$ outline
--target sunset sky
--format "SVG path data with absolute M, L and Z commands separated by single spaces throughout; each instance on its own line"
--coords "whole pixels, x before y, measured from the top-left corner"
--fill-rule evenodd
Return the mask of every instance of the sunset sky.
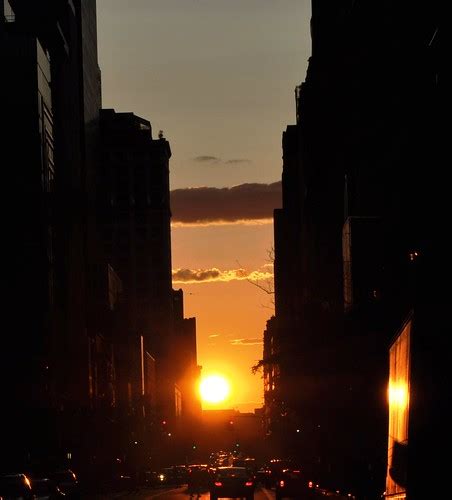
M 99 60 L 102 73 L 103 107 L 122 112 L 132 112 L 151 121 L 155 138 L 161 129 L 173 149 L 170 164 L 171 202 L 173 217 L 172 241 L 173 287 L 184 289 L 185 317 L 197 317 L 198 360 L 203 374 L 218 373 L 229 379 L 232 386 L 231 397 L 222 404 L 203 408 L 234 408 L 244 412 L 263 406 L 263 389 L 261 374 L 253 375 L 250 368 L 262 357 L 262 337 L 266 322 L 272 314 L 272 297 L 249 283 L 255 280 L 264 285 L 271 282 L 273 270 L 267 255 L 273 244 L 272 209 L 281 206 L 280 183 L 282 167 L 281 133 L 295 121 L 294 89 L 304 78 L 311 49 L 309 32 L 310 0 L 107 0 L 97 0 Z

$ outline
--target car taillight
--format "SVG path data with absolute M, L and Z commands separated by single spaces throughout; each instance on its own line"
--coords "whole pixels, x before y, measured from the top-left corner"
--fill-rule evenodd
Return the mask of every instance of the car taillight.
M 282 489 L 285 485 L 285 481 L 284 480 L 281 480 L 279 481 L 279 485 Z
M 245 486 L 252 486 L 253 484 L 253 482 L 251 481 L 247 481 L 245 484 Z
M 218 482 L 213 483 L 216 485 L 214 486 L 221 487 L 222 486 L 222 482 L 216 481 Z
M 308 482 L 308 487 L 311 488 L 313 488 L 313 482 L 311 481 Z

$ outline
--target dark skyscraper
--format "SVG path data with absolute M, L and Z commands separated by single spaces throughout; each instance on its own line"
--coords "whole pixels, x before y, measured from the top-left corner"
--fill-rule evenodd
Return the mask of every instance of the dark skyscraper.
M 10 444 L 18 461 L 68 454 L 76 461 L 89 440 L 92 412 L 101 406 L 110 407 L 114 399 L 112 384 L 112 350 L 104 320 L 110 313 L 107 263 L 100 258 L 94 234 L 94 193 L 92 181 L 96 169 L 97 153 L 96 139 L 100 104 L 100 80 L 97 62 L 95 2 L 30 2 L 12 0 L 1 3 L 0 46 L 3 66 L 8 69 L 1 78 L 6 94 L 4 116 L 9 125 L 3 138 L 2 162 L 9 166 L 4 178 L 15 208 L 12 221 L 8 305 L 8 321 L 15 324 L 14 332 L 4 344 L 2 366 L 9 377 L 1 376 L 10 423 L 5 440 L 6 450 Z
M 413 381 L 418 391 L 415 397 L 426 391 L 437 394 L 436 385 L 444 387 L 445 374 L 443 348 L 433 349 L 440 362 L 434 367 L 421 348 L 430 336 L 436 347 L 445 343 L 444 303 L 445 291 L 440 269 L 445 266 L 444 245 L 445 208 L 440 155 L 443 146 L 439 124 L 441 93 L 441 69 L 438 46 L 438 8 L 434 5 L 420 9 L 418 5 L 369 2 L 329 2 L 312 0 L 312 52 L 305 81 L 297 91 L 296 107 L 297 125 L 289 126 L 283 136 L 283 208 L 275 211 L 275 292 L 276 316 L 267 327 L 263 365 L 266 376 L 266 413 L 270 418 L 270 431 L 280 434 L 287 453 L 297 453 L 318 478 L 342 488 L 354 488 L 357 494 L 375 496 L 383 493 L 387 454 L 388 412 L 387 398 L 389 345 L 413 311 L 418 327 L 410 332 L 415 340 L 414 358 L 417 363 Z M 396 454 L 392 474 L 402 482 L 405 470 L 420 471 L 422 462 L 415 457 L 433 454 L 428 433 L 420 429 L 436 420 L 443 422 L 440 397 L 430 398 L 427 412 L 412 410 L 410 428 L 414 429 L 411 455 Z M 411 498 L 427 498 L 422 474 L 413 474 L 411 481 Z M 294 424 L 298 424 L 303 434 L 299 446 L 295 444 Z M 424 322 L 428 315 L 437 327 L 428 333 Z M 419 375 L 424 369 L 432 373 L 432 381 Z
M 174 332 L 171 257 L 169 187 L 169 161 L 171 154 L 169 143 L 163 138 L 153 139 L 150 122 L 131 113 L 117 113 L 113 110 L 101 110 L 102 163 L 98 184 L 99 209 L 106 255 L 123 281 L 129 331 L 123 333 L 132 343 L 143 335 L 145 349 L 156 359 L 160 411 L 174 412 L 174 379 L 171 375 L 170 356 Z
M 117 402 L 124 430 L 131 440 L 130 429 L 135 427 L 137 415 L 143 415 L 143 428 L 147 429 L 142 439 L 153 453 L 165 446 L 169 434 L 180 446 L 180 460 L 184 459 L 184 429 L 199 420 L 201 411 L 197 387 L 200 369 L 197 365 L 196 344 L 196 319 L 183 317 L 183 290 L 173 291 L 172 286 L 169 184 L 169 161 L 171 154 L 169 143 L 159 134 L 159 139 L 153 139 L 150 122 L 131 113 L 117 113 L 112 108 L 101 111 L 101 139 L 102 159 L 98 179 L 98 211 L 106 256 L 117 272 L 123 284 L 123 302 L 124 320 L 121 327 L 116 329 L 114 338 L 116 362 Z M 164 431 L 160 435 L 156 430 L 160 421 L 166 422 Z
M 10 233 L 7 316 L 5 320 L 14 325 L 14 333 L 6 338 L 2 352 L 2 387 L 9 418 L 4 446 L 18 463 L 52 457 L 60 461 L 63 456 L 80 468 L 87 467 L 95 458 L 99 465 L 123 452 L 133 462 L 148 456 L 150 447 L 160 445 L 155 431 L 158 415 L 170 419 L 186 414 L 197 414 L 194 386 L 200 371 L 196 364 L 196 319 L 175 315 L 172 288 L 169 189 L 169 143 L 161 137 L 153 140 L 150 122 L 134 115 L 101 109 L 101 80 L 97 57 L 96 1 L 27 2 L 20 0 L 1 1 L 0 42 L 2 65 L 9 70 L 1 77 L 5 90 L 4 117 L 8 124 L 3 139 L 4 182 L 12 196 L 8 201 L 14 209 Z M 136 440 L 141 446 L 129 448 Z
M 105 221 L 104 229 L 107 254 L 124 283 L 125 291 L 136 319 L 135 330 L 145 335 L 147 343 L 157 355 L 164 352 L 166 340 L 172 330 L 172 292 L 169 187 L 169 159 L 171 155 L 169 144 L 165 139 L 152 139 L 151 123 L 131 113 L 117 113 L 113 110 L 102 110 L 102 171 L 99 184 Z

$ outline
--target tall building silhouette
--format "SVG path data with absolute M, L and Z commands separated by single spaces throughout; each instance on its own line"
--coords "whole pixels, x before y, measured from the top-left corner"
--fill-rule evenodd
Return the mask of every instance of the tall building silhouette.
M 114 400 L 112 385 L 112 350 L 105 321 L 109 316 L 107 262 L 97 255 L 98 247 L 95 239 L 92 182 L 96 166 L 96 139 L 100 101 L 100 75 L 97 62 L 95 2 L 66 1 L 57 3 L 7 0 L 1 2 L 0 43 L 2 62 L 7 69 L 2 78 L 5 90 L 5 119 L 10 123 L 4 136 L 2 159 L 9 167 L 5 177 L 15 209 L 11 216 L 11 246 L 8 303 L 8 318 L 15 323 L 15 333 L 4 342 L 2 386 L 10 421 L 4 438 L 6 447 L 18 461 L 65 455 L 78 459 L 90 440 L 95 413 L 100 407 L 109 408 Z
M 169 162 L 171 151 L 168 141 L 162 137 L 153 140 L 150 122 L 131 113 L 118 113 L 111 109 L 104 109 L 101 113 L 102 161 L 98 184 L 98 204 L 106 255 L 123 282 L 124 288 L 123 294 L 127 318 L 123 331 L 118 339 L 122 346 L 121 353 L 129 352 L 118 366 L 123 401 L 131 398 L 139 404 L 141 387 L 133 382 L 139 379 L 140 338 L 143 338 L 144 351 L 155 360 L 156 386 L 157 393 L 152 396 L 153 406 L 147 409 L 154 417 L 171 422 L 186 413 L 196 414 L 196 395 L 194 390 L 199 372 L 196 362 L 196 326 L 194 318 L 184 319 L 182 291 L 174 292 L 172 288 L 169 181 Z
M 277 438 L 286 452 L 298 456 L 318 481 L 366 497 L 381 495 L 385 489 L 386 468 L 391 459 L 387 450 L 389 349 L 396 334 L 402 332 L 408 318 L 415 318 L 413 357 L 417 364 L 412 381 L 416 387 L 415 398 L 428 391 L 432 396 L 424 413 L 417 404 L 411 412 L 411 451 L 393 467 L 393 476 L 403 481 L 403 471 L 412 470 L 408 498 L 428 498 L 426 474 L 419 474 L 422 463 L 433 475 L 433 467 L 441 468 L 437 459 L 428 464 L 415 457 L 430 456 L 440 432 L 446 428 L 438 387 L 445 388 L 448 377 L 444 353 L 447 349 L 444 310 L 447 292 L 440 275 L 447 270 L 444 248 L 445 200 L 440 155 L 444 150 L 440 105 L 443 98 L 439 44 L 439 9 L 435 3 L 424 9 L 416 5 L 367 2 L 329 2 L 313 0 L 311 21 L 312 51 L 305 80 L 296 91 L 296 125 L 289 126 L 283 136 L 283 208 L 275 211 L 275 317 L 267 327 L 263 362 L 266 379 L 265 393 L 268 439 Z M 431 341 L 435 367 L 422 347 Z M 434 333 L 426 327 L 426 316 L 435 324 Z M 441 424 L 435 432 L 426 431 L 436 422 Z M 432 372 L 430 381 L 420 373 Z
M 182 391 L 182 414 L 186 419 L 185 428 L 198 422 L 201 415 L 201 403 L 198 388 L 201 371 L 201 367 L 197 363 L 196 319 L 197 318 L 184 318 L 184 306 L 183 289 L 173 290 L 175 338 L 173 345 L 173 353 L 172 357 L 175 367 L 176 380 Z
M 102 110 L 102 170 L 99 180 L 99 187 L 104 217 L 104 237 L 107 253 L 113 265 L 122 278 L 131 309 L 134 314 L 136 332 L 144 332 L 147 342 L 156 355 L 164 354 L 168 348 L 168 340 L 172 331 L 172 295 L 170 221 L 171 217 L 169 198 L 169 161 L 171 154 L 169 143 L 164 139 L 153 139 L 151 123 L 131 113 L 117 113 L 113 110 Z
M 96 2 L 1 0 L 0 45 L 2 65 L 8 69 L 2 77 L 5 93 L 4 118 L 9 124 L 2 139 L 2 164 L 8 165 L 3 177 L 10 195 L 6 202 L 11 209 L 6 321 L 15 325 L 13 334 L 6 336 L 2 349 L 1 384 L 8 421 L 1 435 L 8 467 L 28 467 L 33 462 L 51 461 L 76 468 L 84 477 L 111 465 L 116 456 L 126 457 L 127 467 L 141 467 L 154 451 L 165 446 L 157 424 L 161 417 L 180 427 L 184 414 L 194 419 L 200 414 L 199 401 L 194 389 L 201 369 L 196 364 L 196 318 L 183 318 L 182 293 L 172 291 L 169 189 L 169 143 L 160 135 L 154 141 L 150 122 L 131 114 L 101 109 L 101 75 L 97 59 Z

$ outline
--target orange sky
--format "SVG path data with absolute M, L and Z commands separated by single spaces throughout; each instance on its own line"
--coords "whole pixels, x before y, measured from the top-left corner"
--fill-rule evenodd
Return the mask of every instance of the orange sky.
M 311 0 L 132 0 L 97 0 L 99 62 L 102 74 L 102 106 L 121 112 L 132 112 L 151 121 L 154 138 L 161 129 L 171 146 L 170 174 L 173 219 L 186 223 L 206 213 L 207 221 L 272 218 L 272 209 L 280 206 L 280 185 L 282 165 L 281 136 L 287 125 L 295 122 L 295 88 L 304 79 L 311 46 L 309 25 Z M 222 372 L 232 381 L 231 399 L 222 406 L 250 412 L 262 404 L 263 388 L 260 374 L 251 375 L 251 366 L 262 357 L 262 337 L 266 322 L 272 313 L 271 297 L 244 280 L 173 284 L 185 292 L 185 317 L 197 317 L 198 361 L 205 373 L 211 371 Z M 252 272 L 268 272 L 268 251 L 273 245 L 273 226 L 268 223 L 263 225 L 210 225 L 203 227 L 174 227 L 172 233 L 173 268 L 181 279 L 225 278 Z
M 252 411 L 262 405 L 263 391 L 263 384 L 260 373 L 253 375 L 250 368 L 262 357 L 262 337 L 266 322 L 273 312 L 272 296 L 265 293 L 245 280 L 203 282 L 192 284 L 174 283 L 174 288 L 184 289 L 185 317 L 197 317 L 197 334 L 198 362 L 202 367 L 202 374 L 217 373 L 225 375 L 231 382 L 231 396 L 223 404 L 213 405 L 204 404 L 204 408 L 235 408 L 241 411 Z M 254 226 L 232 225 L 172 228 L 173 268 L 208 269 L 214 267 L 224 271 L 242 268 L 248 272 L 261 268 L 268 271 L 268 259 L 267 250 L 273 246 L 273 224 Z

